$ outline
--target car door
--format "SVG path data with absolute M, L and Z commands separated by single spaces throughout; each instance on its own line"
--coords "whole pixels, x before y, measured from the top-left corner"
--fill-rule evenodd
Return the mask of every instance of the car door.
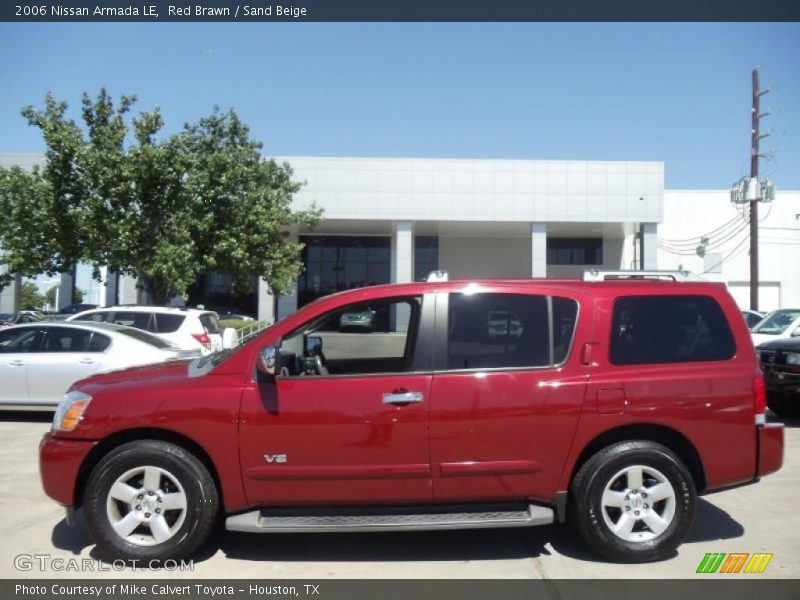
M 575 297 L 556 296 L 545 293 L 502 293 L 466 291 L 462 293 L 438 294 L 435 366 L 429 410 L 430 446 L 434 493 L 437 502 L 552 500 L 579 417 L 586 388 L 586 375 L 571 351 L 578 321 L 578 302 Z
M 0 331 L 0 404 L 24 404 L 28 402 L 27 376 L 30 354 L 35 347 L 39 331 L 37 327 L 23 327 L 17 326 Z
M 32 404 L 57 404 L 70 386 L 76 381 L 94 374 L 100 366 L 100 354 L 110 343 L 107 337 L 84 328 L 61 326 L 43 327 L 41 341 L 33 352 L 28 355 L 27 383 L 28 391 L 28 401 Z
M 343 330 L 340 315 L 365 310 L 364 305 L 350 305 L 329 312 L 283 337 L 279 354 L 280 373 L 273 379 L 254 379 L 243 393 L 240 431 L 242 472 L 249 501 L 272 505 L 284 503 L 317 505 L 374 502 L 383 503 L 430 502 L 432 498 L 427 429 L 427 411 L 431 382 L 430 343 L 421 341 L 432 325 L 434 297 L 397 298 L 370 304 L 369 309 L 375 311 L 374 326 Z

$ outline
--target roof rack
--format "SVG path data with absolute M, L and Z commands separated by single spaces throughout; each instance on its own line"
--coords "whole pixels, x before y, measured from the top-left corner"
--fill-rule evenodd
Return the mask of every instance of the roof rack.
M 704 281 L 702 278 L 688 271 L 650 270 L 611 270 L 607 271 L 595 270 L 589 270 L 583 272 L 583 281 L 588 282 L 597 282 L 611 280 L 636 281 L 639 280 L 664 280 L 677 282 L 696 281 Z

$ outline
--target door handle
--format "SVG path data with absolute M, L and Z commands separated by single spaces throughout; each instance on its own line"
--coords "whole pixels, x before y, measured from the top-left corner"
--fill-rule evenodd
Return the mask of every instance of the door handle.
M 8 364 L 15 367 L 19 366 L 23 366 L 27 363 L 25 361 L 18 359 L 17 359 L 10 361 Z
M 84 358 L 79 361 L 80 364 L 94 364 L 95 362 L 95 360 L 91 358 Z
M 423 394 L 419 392 L 396 391 L 398 392 L 386 393 L 383 394 L 383 404 L 402 404 L 419 403 L 423 401 Z

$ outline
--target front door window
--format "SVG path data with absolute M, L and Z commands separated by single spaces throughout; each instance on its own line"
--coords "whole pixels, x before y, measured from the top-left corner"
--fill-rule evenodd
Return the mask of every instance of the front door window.
M 408 372 L 412 370 L 414 357 L 413 342 L 420 314 L 421 298 L 408 298 L 401 300 L 355 304 L 334 311 L 302 327 L 285 338 L 281 346 L 281 376 L 300 377 L 325 375 L 354 376 L 371 374 Z

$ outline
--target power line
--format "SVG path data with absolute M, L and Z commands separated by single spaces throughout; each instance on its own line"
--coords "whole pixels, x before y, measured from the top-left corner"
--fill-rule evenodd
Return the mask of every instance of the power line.
M 748 237 L 744 237 L 734 249 L 727 255 L 718 262 L 707 269 L 699 275 L 703 275 L 708 273 L 720 266 L 724 263 L 733 258 L 743 247 L 744 243 L 748 241 Z
M 659 241 L 675 246 L 700 243 L 703 238 L 709 238 L 727 228 L 736 222 L 742 219 L 741 215 L 736 214 L 732 219 L 708 233 L 698 236 L 690 238 L 681 239 L 659 238 Z
M 717 249 L 728 243 L 735 238 L 741 233 L 747 229 L 747 224 L 743 222 L 739 228 L 735 230 L 726 233 L 723 238 L 715 240 L 714 242 L 705 244 L 696 244 L 705 252 Z M 700 248 L 696 247 L 692 249 L 678 249 L 672 248 L 659 244 L 658 247 L 664 251 L 675 255 L 684 256 L 691 256 L 697 254 Z

